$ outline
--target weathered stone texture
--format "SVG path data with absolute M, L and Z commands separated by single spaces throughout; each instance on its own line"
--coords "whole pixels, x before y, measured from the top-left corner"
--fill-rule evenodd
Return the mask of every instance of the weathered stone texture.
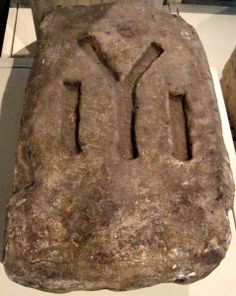
M 220 122 L 213 85 L 205 54 L 196 32 L 181 18 L 138 4 L 124 3 L 97 7 L 60 8 L 46 15 L 40 27 L 41 32 L 36 59 L 26 91 L 20 141 L 17 156 L 14 187 L 14 193 L 9 202 L 4 265 L 7 273 L 12 280 L 25 285 L 53 292 L 64 292 L 78 289 L 91 290 L 105 288 L 115 290 L 135 289 L 165 282 L 188 283 L 201 279 L 214 269 L 224 257 L 231 237 L 227 212 L 232 206 L 234 188 L 226 152 L 222 138 Z
M 222 76 L 221 83 L 223 93 L 226 105 L 230 120 L 230 121 L 236 133 L 236 47 L 235 49 L 226 65 L 225 65 Z

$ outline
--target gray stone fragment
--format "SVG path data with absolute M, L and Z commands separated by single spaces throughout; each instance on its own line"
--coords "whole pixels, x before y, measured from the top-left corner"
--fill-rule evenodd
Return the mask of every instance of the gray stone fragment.
M 222 89 L 227 109 L 229 115 L 230 121 L 235 132 L 236 132 L 236 47 L 230 58 L 226 64 L 223 70 L 221 82 Z
M 81 289 L 86 290 L 104 289 L 119 290 L 135 289 L 165 282 L 191 283 L 204 277 L 217 267 L 225 255 L 231 236 L 227 212 L 232 207 L 234 186 L 222 137 L 220 122 L 212 80 L 204 51 L 195 30 L 180 18 L 138 3 L 125 3 L 83 7 L 66 7 L 57 9 L 45 15 L 40 27 L 38 50 L 25 95 L 21 134 L 16 161 L 14 193 L 9 202 L 4 265 L 9 278 L 19 283 L 51 292 L 64 292 Z

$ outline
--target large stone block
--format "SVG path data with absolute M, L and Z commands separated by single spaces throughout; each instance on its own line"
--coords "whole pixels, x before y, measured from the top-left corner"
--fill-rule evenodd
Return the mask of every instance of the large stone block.
M 220 122 L 213 85 L 205 54 L 195 30 L 179 17 L 136 3 L 124 3 L 109 5 L 59 8 L 47 14 L 41 22 L 37 55 L 26 91 L 21 133 L 16 162 L 14 192 L 9 202 L 4 263 L 7 274 L 13 280 L 22 284 L 52 292 L 64 292 L 79 289 L 89 290 L 100 289 L 124 290 L 140 288 L 165 282 L 191 283 L 204 277 L 217 267 L 226 254 L 231 235 L 227 213 L 232 206 L 234 187 L 227 156 L 222 138 Z
M 221 82 L 222 89 L 225 101 L 231 124 L 234 129 L 235 134 L 236 132 L 236 47 L 230 58 L 226 64 L 223 70 L 223 72 Z

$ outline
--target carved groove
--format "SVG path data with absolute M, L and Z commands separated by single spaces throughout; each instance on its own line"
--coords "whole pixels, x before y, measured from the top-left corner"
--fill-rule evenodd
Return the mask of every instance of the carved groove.
M 120 80 L 120 76 L 116 69 L 114 69 L 112 65 L 111 65 L 107 56 L 102 50 L 100 45 L 97 41 L 93 36 L 86 36 L 84 37 L 83 37 L 78 40 L 78 44 L 86 51 L 90 51 L 89 50 L 88 46 L 90 46 L 93 51 L 96 55 L 98 60 L 101 62 L 104 67 L 108 69 L 112 76 L 116 81 L 118 81 Z
M 148 47 L 142 56 L 133 67 L 128 75 L 125 80 L 125 83 L 120 82 L 120 75 L 116 69 L 111 65 L 107 56 L 102 50 L 100 45 L 97 41 L 93 36 L 84 36 L 78 40 L 78 44 L 90 55 L 94 55 L 109 72 L 116 81 L 120 83 L 120 87 L 122 87 L 130 94 L 132 103 L 130 118 L 130 141 L 131 159 L 135 159 L 139 157 L 139 152 L 137 143 L 136 128 L 137 112 L 138 108 L 137 87 L 142 76 L 148 71 L 151 66 L 161 55 L 164 51 L 162 47 L 158 44 L 154 42 Z M 129 102 L 127 102 L 127 108 L 130 109 L 129 106 Z M 129 139 L 124 139 L 127 141 Z
M 151 66 L 161 55 L 164 51 L 161 46 L 155 43 L 152 43 L 146 50 L 144 54 L 143 55 L 134 66 L 130 73 L 127 81 L 133 85 L 132 92 L 132 102 L 133 108 L 131 114 L 131 124 L 130 128 L 131 132 L 131 139 L 132 155 L 132 159 L 134 159 L 138 158 L 139 154 L 139 152 L 137 144 L 136 128 L 136 124 L 138 109 L 137 87 L 142 76 L 149 70 Z
M 74 147 L 74 154 L 78 154 L 82 152 L 82 148 L 80 142 L 80 137 L 79 133 L 80 129 L 80 113 L 81 93 L 81 83 L 77 81 L 74 82 L 70 81 L 65 81 L 64 84 L 68 91 L 75 93 L 72 95 L 73 99 L 71 103 L 72 106 L 69 108 L 69 112 L 73 114 L 68 114 L 69 118 L 73 118 L 72 126 L 74 131 L 72 137 L 71 142 Z M 67 102 L 66 102 L 66 103 L 70 104 Z
M 185 95 L 176 95 L 170 94 L 169 97 L 170 121 L 171 137 L 173 146 L 172 151 L 172 155 L 177 159 L 183 161 L 188 161 L 192 159 L 192 144 L 190 134 L 190 130 L 188 114 L 188 107 Z

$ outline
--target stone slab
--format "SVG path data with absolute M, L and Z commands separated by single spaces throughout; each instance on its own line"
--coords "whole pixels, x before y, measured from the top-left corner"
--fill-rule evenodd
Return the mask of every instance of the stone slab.
M 190 283 L 201 279 L 216 268 L 224 257 L 230 241 L 230 229 L 227 213 L 233 206 L 234 187 L 222 138 L 219 116 L 211 77 L 203 49 L 195 30 L 180 18 L 141 4 L 128 4 L 124 2 L 116 5 L 93 6 L 58 9 L 46 15 L 41 26 L 39 45 L 40 50 L 34 65 L 34 71 L 27 89 L 20 141 L 17 154 L 14 184 L 14 193 L 9 204 L 6 249 L 4 260 L 6 271 L 11 279 L 25 285 L 53 292 L 63 292 L 79 289 L 86 290 L 108 288 L 112 290 L 124 290 L 135 289 L 165 282 Z
M 223 70 L 223 76 L 222 74 L 221 84 L 224 97 L 231 124 L 234 130 L 235 133 L 236 131 L 236 48 L 235 48 L 230 58 L 226 64 Z
M 225 259 L 219 267 L 215 271 L 206 278 L 201 281 L 194 284 L 184 286 L 180 286 L 172 284 L 164 284 L 136 291 L 122 292 L 119 295 L 126 296 L 167 296 L 197 296 L 201 295 L 216 296 L 223 296 L 236 295 L 235 277 L 236 275 L 235 264 L 236 256 L 236 233 L 233 224 L 233 217 L 230 213 L 231 228 L 233 237 L 229 250 Z M 212 74 L 217 97 L 218 107 L 220 112 L 223 131 L 223 135 L 226 147 L 230 157 L 231 167 L 235 177 L 236 175 L 236 165 L 234 148 L 232 150 L 232 139 L 226 113 L 218 76 L 216 71 L 212 68 Z M 42 296 L 59 295 L 56 294 L 44 292 L 19 285 L 11 281 L 6 275 L 2 264 L 0 264 L 0 290 L 3 295 L 12 296 Z M 8 76 L 1 68 L 1 64 L 7 67 L 6 60 L 2 64 L 2 59 L 0 59 L 0 101 L 2 102 L 4 93 L 7 86 L 7 82 L 12 71 L 11 65 L 15 64 L 13 60 L 9 66 Z M 14 90 L 14 97 L 15 97 L 24 90 L 27 80 L 18 79 L 17 76 L 13 75 L 14 79 L 13 87 L 10 89 Z M 14 121 L 14 130 L 13 128 L 10 134 L 4 128 L 7 137 L 11 137 L 11 133 L 12 133 L 18 137 L 19 127 L 19 122 L 16 115 L 18 111 L 16 108 L 9 120 Z M 99 292 L 79 292 L 79 294 L 83 296 L 114 296 L 118 293 L 104 290 Z M 7 172 L 12 170 L 12 161 L 7 161 L 1 174 L 1 179 L 6 180 L 8 174 Z M 11 191 L 11 181 L 7 181 L 8 186 L 6 189 L 7 193 Z M 64 295 L 77 296 L 78 292 L 73 292 Z M 4 225 L 1 224 L 1 237 L 2 237 Z M 2 211 L 3 207 L 1 207 L 1 216 L 5 214 L 5 208 L 3 213 Z M 3 157 L 6 157 L 7 150 L 4 150 Z M 13 110 L 10 107 L 8 112 L 6 109 L 7 114 Z M 20 78 L 22 74 L 18 71 L 18 77 Z M 1 194 L 1 199 L 3 198 Z

